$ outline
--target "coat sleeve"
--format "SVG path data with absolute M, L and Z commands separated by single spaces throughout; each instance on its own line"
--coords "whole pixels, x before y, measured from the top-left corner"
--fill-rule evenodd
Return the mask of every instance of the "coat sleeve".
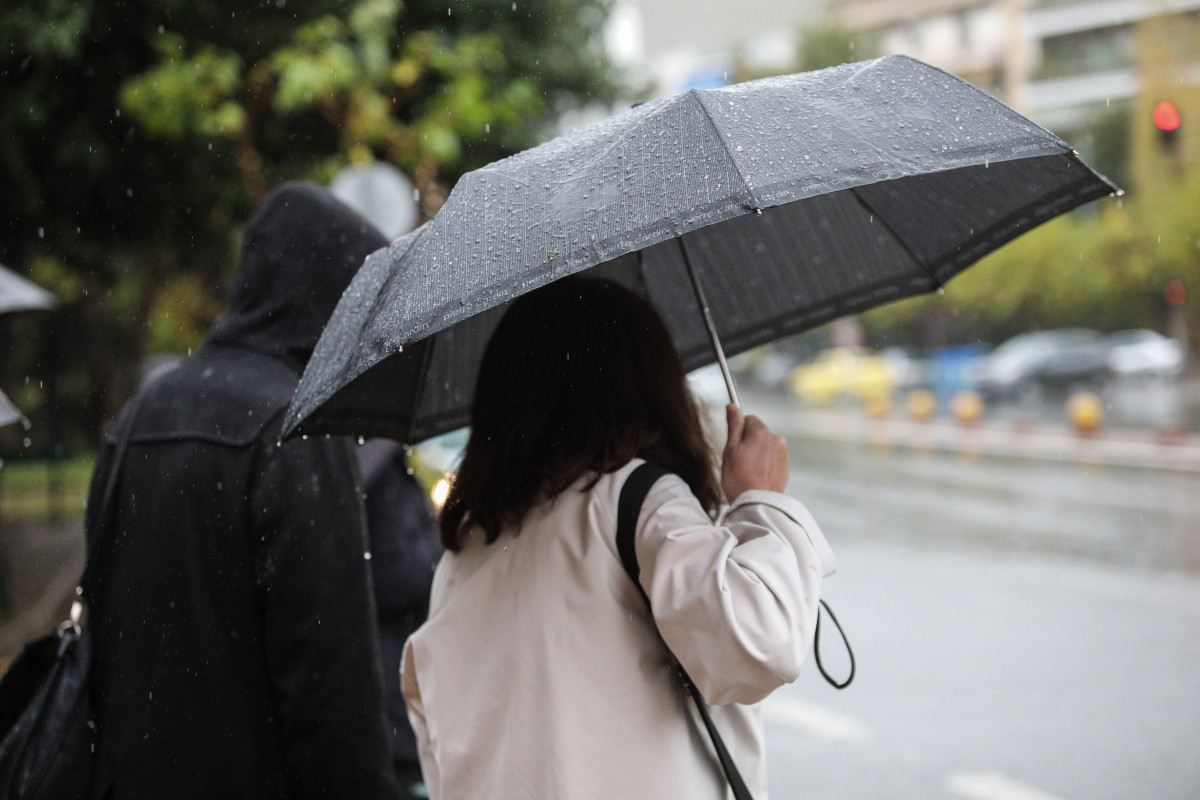
M 366 551 L 365 521 L 350 452 L 343 441 L 292 439 L 275 448 L 265 459 L 253 499 L 252 546 L 257 546 L 256 568 L 268 662 L 290 769 L 303 798 L 379 798 L 399 795 L 391 774 L 374 612 Z
M 656 624 L 668 647 L 693 679 L 707 703 L 757 703 L 781 685 L 794 681 L 812 644 L 822 580 L 836 569 L 832 552 L 811 515 L 799 501 L 775 492 L 751 491 L 738 496 L 718 525 L 713 525 L 682 479 L 669 474 L 655 484 L 642 507 L 638 522 L 637 555 L 641 567 L 640 580 L 650 599 Z

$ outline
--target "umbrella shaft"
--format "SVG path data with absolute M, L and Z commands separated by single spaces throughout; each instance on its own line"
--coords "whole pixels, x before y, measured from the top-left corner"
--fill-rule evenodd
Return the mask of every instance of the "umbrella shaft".
M 729 367 L 715 327 L 704 290 L 690 258 L 687 248 L 681 235 L 677 239 L 684 262 L 693 286 L 703 319 L 732 404 L 740 409 L 740 403 Z

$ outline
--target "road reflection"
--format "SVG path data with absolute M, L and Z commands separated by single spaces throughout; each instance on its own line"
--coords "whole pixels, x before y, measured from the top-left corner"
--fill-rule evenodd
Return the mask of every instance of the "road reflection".
M 1191 472 L 964 455 L 876 445 L 803 439 L 791 441 L 792 477 L 788 492 L 805 501 L 830 538 L 873 539 L 1068 554 L 1146 569 L 1200 573 L 1200 479 Z

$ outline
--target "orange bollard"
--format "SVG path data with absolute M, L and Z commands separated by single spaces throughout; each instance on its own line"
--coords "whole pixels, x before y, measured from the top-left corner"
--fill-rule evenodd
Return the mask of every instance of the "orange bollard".
M 1093 435 L 1101 426 L 1104 416 L 1103 403 L 1095 393 L 1081 391 L 1073 394 L 1067 399 L 1066 408 L 1068 417 L 1078 433 L 1085 436 Z
M 935 395 L 927 389 L 920 389 L 912 392 L 907 399 L 907 410 L 910 417 L 916 421 L 925 422 L 933 418 L 937 408 L 937 403 Z
M 962 391 L 953 396 L 951 403 L 951 409 L 956 420 L 964 426 L 972 427 L 982 418 L 984 409 L 983 399 L 976 393 L 969 391 Z

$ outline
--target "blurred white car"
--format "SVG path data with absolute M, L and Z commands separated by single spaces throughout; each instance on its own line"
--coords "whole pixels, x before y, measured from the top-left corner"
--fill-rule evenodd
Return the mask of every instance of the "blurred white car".
M 1088 329 L 1058 329 L 1024 333 L 1011 338 L 984 357 L 974 375 L 973 388 L 986 399 L 1015 398 L 1029 390 L 1055 388 L 1062 390 L 1081 385 L 1101 386 L 1111 372 L 1108 360 L 1108 342 L 1102 334 Z
M 1113 372 L 1122 375 L 1134 375 L 1172 377 L 1181 374 L 1184 363 L 1184 350 L 1179 342 L 1148 329 L 1132 329 L 1112 333 L 1107 337 L 1109 365 Z
M 694 398 L 702 404 L 713 407 L 723 407 L 730 402 L 728 391 L 720 367 L 714 363 L 698 369 L 688 374 L 687 378 L 689 387 Z

